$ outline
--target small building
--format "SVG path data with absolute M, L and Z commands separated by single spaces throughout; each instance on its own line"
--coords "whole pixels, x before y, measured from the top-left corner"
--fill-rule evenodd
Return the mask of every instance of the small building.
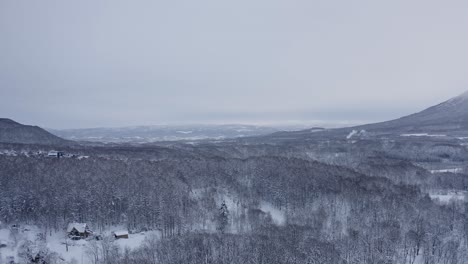
M 64 153 L 59 151 L 49 151 L 47 156 L 50 157 L 60 158 L 61 157 L 65 154 Z
M 86 223 L 71 223 L 68 225 L 67 232 L 68 236 L 73 239 L 79 239 L 86 238 L 92 234 L 92 232 L 89 228 Z
M 113 232 L 115 239 L 128 239 L 129 237 L 129 232 L 127 231 L 116 231 L 114 232 Z

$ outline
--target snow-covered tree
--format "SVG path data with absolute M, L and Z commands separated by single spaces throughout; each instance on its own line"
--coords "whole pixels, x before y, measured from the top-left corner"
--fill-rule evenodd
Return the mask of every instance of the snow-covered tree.
M 219 210 L 217 221 L 218 226 L 217 228 L 223 235 L 228 227 L 229 221 L 229 212 L 226 204 L 225 201 L 223 201 Z

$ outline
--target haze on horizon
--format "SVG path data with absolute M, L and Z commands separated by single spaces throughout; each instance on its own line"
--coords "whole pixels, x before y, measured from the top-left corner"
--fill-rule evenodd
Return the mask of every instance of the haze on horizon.
M 333 122 L 379 121 L 395 118 L 418 111 L 468 91 L 468 21 L 466 1 L 404 0 L 386 1 L 310 1 L 306 0 L 288 1 L 265 0 L 232 2 L 208 0 L 192 1 L 50 1 L 19 1 L 0 1 L 0 115 L 23 123 L 52 128 L 71 128 L 196 123 L 247 123 L 274 124 L 322 121 Z

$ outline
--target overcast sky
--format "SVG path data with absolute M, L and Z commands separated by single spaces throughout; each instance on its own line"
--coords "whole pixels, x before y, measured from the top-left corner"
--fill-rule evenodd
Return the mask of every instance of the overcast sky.
M 310 122 L 315 120 L 344 121 L 374 121 L 394 118 L 417 111 L 457 95 L 468 89 L 468 1 L 434 0 L 352 0 L 322 0 L 235 0 L 110 1 L 47 1 L 0 0 L 0 116 L 12 118 L 20 122 L 52 128 L 67 128 L 188 123 L 261 123 Z

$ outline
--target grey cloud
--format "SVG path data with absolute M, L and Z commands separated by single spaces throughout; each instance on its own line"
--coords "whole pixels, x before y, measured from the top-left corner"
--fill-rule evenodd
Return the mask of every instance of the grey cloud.
M 468 67 L 468 17 L 464 14 L 468 7 L 466 1 L 351 1 L 208 1 L 58 1 L 1 1 L 0 6 L 0 73 L 1 115 L 26 123 L 58 128 L 137 125 L 163 123 L 248 121 L 253 122 L 285 122 L 289 120 L 315 120 L 327 118 L 338 120 L 382 120 L 410 113 L 457 95 L 467 89 L 468 77 L 465 71 Z

